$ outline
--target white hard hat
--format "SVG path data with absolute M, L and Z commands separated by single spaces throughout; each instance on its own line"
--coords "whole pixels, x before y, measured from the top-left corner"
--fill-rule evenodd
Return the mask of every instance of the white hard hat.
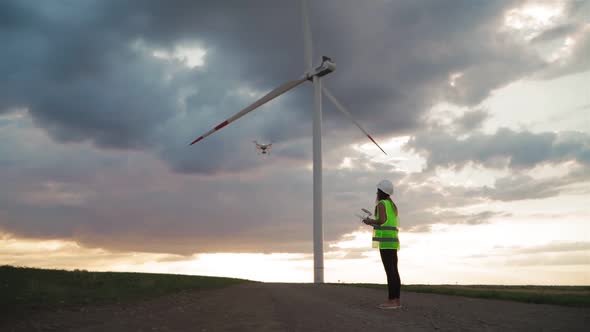
M 393 193 L 393 184 L 388 180 L 382 180 L 377 184 L 377 188 L 383 192 L 389 195 L 392 195 Z

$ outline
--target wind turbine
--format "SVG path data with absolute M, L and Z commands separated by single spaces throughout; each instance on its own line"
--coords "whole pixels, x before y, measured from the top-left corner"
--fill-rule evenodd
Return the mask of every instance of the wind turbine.
M 331 73 L 336 69 L 336 65 L 329 57 L 323 56 L 321 64 L 313 69 L 312 62 L 312 47 L 311 34 L 308 16 L 308 9 L 307 0 L 302 0 L 304 40 L 304 50 L 306 70 L 302 77 L 287 82 L 274 89 L 256 101 L 193 141 L 190 145 L 194 144 L 224 127 L 273 99 L 296 87 L 306 81 L 311 81 L 314 87 L 313 140 L 313 232 L 314 254 L 314 283 L 324 283 L 323 248 L 322 199 L 322 161 L 321 138 L 322 116 L 322 93 L 326 95 L 336 108 L 357 126 L 382 152 L 387 154 L 359 123 L 353 119 L 351 115 L 334 96 L 330 93 L 326 87 L 322 87 L 321 77 Z

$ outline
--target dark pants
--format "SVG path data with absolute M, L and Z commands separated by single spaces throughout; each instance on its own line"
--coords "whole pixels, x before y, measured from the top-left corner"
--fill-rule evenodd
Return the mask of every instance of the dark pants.
M 380 253 L 381 257 L 387 277 L 388 289 L 388 295 L 390 300 L 394 299 L 398 299 L 400 296 L 400 292 L 401 282 L 398 270 L 398 265 L 397 250 L 393 249 L 380 249 Z

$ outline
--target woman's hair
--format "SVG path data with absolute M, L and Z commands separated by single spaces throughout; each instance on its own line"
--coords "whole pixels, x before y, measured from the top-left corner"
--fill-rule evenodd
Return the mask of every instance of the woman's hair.
M 378 188 L 377 195 L 377 199 L 378 201 L 387 199 L 391 198 L 389 197 L 391 196 L 385 193 L 379 189 Z
M 390 195 L 389 195 L 378 189 L 377 196 L 377 202 L 383 200 L 390 199 Z M 392 200 L 393 208 L 394 212 L 397 217 L 398 213 L 397 207 L 393 201 Z M 377 205 L 375 208 L 375 216 L 377 213 Z

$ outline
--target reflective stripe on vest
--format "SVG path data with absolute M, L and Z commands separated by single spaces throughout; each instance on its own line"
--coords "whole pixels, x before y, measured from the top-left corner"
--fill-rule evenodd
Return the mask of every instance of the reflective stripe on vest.
M 398 231 L 398 228 L 397 227 L 389 226 L 374 226 L 374 229 L 377 230 L 387 230 Z
M 398 228 L 397 229 L 398 224 L 397 217 L 391 201 L 389 200 L 383 200 L 379 201 L 384 205 L 386 211 L 387 219 L 385 223 L 381 225 L 374 226 L 373 238 L 372 239 L 374 246 L 380 249 L 399 249 Z M 379 213 L 377 208 L 376 217 L 377 221 L 379 218 Z
M 384 242 L 399 242 L 397 238 L 383 238 L 373 237 L 372 239 L 373 241 Z

